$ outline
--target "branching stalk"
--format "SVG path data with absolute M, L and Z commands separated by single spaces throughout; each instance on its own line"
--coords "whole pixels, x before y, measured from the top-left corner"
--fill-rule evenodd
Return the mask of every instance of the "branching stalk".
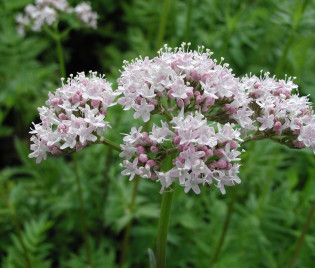
M 100 142 L 100 143 L 104 143 L 102 144 L 106 145 L 119 152 L 123 151 L 122 150 L 119 145 L 103 137 L 101 137 Z

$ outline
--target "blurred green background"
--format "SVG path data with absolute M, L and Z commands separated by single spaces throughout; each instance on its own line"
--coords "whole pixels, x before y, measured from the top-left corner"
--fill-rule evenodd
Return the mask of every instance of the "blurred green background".
M 44 105 L 48 92 L 60 87 L 60 77 L 54 42 L 43 33 L 28 32 L 25 37 L 19 36 L 16 29 L 15 17 L 31 0 L 0 0 L 0 141 L 1 152 L 0 191 L 0 267 L 28 267 L 27 258 L 32 267 L 118 267 L 126 232 L 131 232 L 124 267 L 149 267 L 149 248 L 154 251 L 155 247 L 160 201 L 159 184 L 141 179 L 137 184 L 120 175 L 119 158 L 117 153 L 101 145 L 92 146 L 76 154 L 77 169 L 71 157 L 60 158 L 52 157 L 38 165 L 29 157 L 29 130 L 32 121 L 38 122 L 37 107 Z M 163 0 L 95 0 L 90 3 L 99 16 L 98 30 L 73 30 L 63 42 L 65 53 L 67 74 L 92 70 L 105 74 L 115 87 L 123 61 L 132 59 L 140 55 L 153 57 L 164 43 L 177 47 L 184 41 L 192 43 L 192 49 L 201 44 L 215 52 L 214 58 L 224 57 L 238 77 L 250 72 L 258 75 L 261 69 L 282 78 L 286 74 L 297 77 L 296 82 L 302 95 L 310 95 L 311 100 L 315 101 L 315 0 Z M 311 150 L 291 150 L 269 141 L 247 143 L 246 151 L 243 155 L 240 185 L 227 189 L 227 194 L 223 197 L 215 187 L 211 189 L 204 188 L 199 197 L 193 193 L 185 194 L 181 188 L 175 193 L 168 238 L 168 267 L 256 267 L 286 268 L 299 246 L 298 242 L 315 198 L 315 158 Z M 313 220 L 302 243 L 293 267 L 315 268 L 315 225 Z M 106 137 L 118 143 L 122 142 L 118 133 L 127 133 L 134 124 L 131 114 L 116 107 L 109 113 L 113 128 Z M 228 226 L 219 256 L 215 256 L 222 231 L 226 222 Z M 73 5 L 81 1 L 68 1 Z

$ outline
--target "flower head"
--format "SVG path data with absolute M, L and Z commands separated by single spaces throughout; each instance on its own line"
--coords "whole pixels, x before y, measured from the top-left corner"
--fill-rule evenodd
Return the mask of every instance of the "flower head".
M 45 103 L 49 106 L 44 106 L 38 109 L 41 121 L 41 124 L 34 124 L 34 128 L 31 131 L 31 149 L 33 152 L 28 156 L 36 158 L 38 163 L 43 159 L 46 159 L 46 153 L 57 154 L 64 152 L 78 151 L 90 144 L 96 142 L 109 127 L 109 123 L 105 121 L 108 107 L 113 106 L 117 93 L 112 90 L 111 85 L 103 76 L 97 76 L 96 72 L 92 72 L 87 77 L 83 72 L 76 75 L 78 76 L 68 78 L 67 83 L 58 88 L 54 94 L 49 93 L 49 98 Z
M 74 8 L 70 7 L 67 0 L 35 0 L 35 5 L 29 4 L 24 9 L 24 14 L 18 14 L 16 18 L 16 22 L 18 23 L 18 30 L 19 34 L 24 35 L 27 28 L 37 32 L 41 31 L 44 26 L 51 26 L 57 22 L 61 14 L 70 14 L 75 13 L 81 23 L 84 25 L 95 29 L 97 26 L 97 14 L 93 12 L 91 7 L 88 3 L 84 2 L 78 5 Z

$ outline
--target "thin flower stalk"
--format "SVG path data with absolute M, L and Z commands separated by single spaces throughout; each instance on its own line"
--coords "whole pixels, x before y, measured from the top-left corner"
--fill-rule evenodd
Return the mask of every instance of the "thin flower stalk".
M 238 188 L 234 189 L 229 203 L 227 212 L 225 218 L 223 226 L 221 235 L 218 243 L 214 252 L 213 256 L 211 260 L 211 265 L 217 262 L 218 259 L 220 255 L 222 248 L 224 244 L 225 239 L 229 226 L 231 218 L 234 208 L 234 206 L 237 194 L 237 189 Z
M 119 267 L 122 268 L 125 262 L 125 260 L 128 248 L 129 247 L 130 237 L 133 221 L 133 217 L 128 224 L 124 231 L 124 237 L 123 241 L 122 250 L 120 258 Z M 136 177 L 134 182 L 132 198 L 129 207 L 129 213 L 132 215 L 134 212 L 137 194 L 138 193 L 139 181 L 139 177 Z
M 88 234 L 86 224 L 86 217 L 85 206 L 82 192 L 82 188 L 80 180 L 80 177 L 78 163 L 77 157 L 74 153 L 72 158 L 73 160 L 75 174 L 76 182 L 78 189 L 78 195 L 80 207 L 80 218 L 81 230 L 83 235 L 85 248 L 87 260 L 89 267 L 93 268 L 91 255 L 88 238 Z
M 163 3 L 163 9 L 160 16 L 160 20 L 157 40 L 157 45 L 156 50 L 157 50 L 162 46 L 164 38 L 166 26 L 169 9 L 170 3 L 172 1 L 168 0 L 164 0 Z

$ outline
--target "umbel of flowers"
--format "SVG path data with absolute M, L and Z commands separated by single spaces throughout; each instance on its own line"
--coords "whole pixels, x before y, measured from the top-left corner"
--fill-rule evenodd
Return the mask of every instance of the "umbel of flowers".
M 35 5 L 29 4 L 24 9 L 24 14 L 19 14 L 16 18 L 18 25 L 18 32 L 22 35 L 24 35 L 26 29 L 30 28 L 33 31 L 37 32 L 41 31 L 43 27 L 52 25 L 58 21 L 60 16 L 62 16 L 65 14 L 74 14 L 78 20 L 83 26 L 90 27 L 95 29 L 97 26 L 97 13 L 93 11 L 89 3 L 83 2 L 74 7 L 70 7 L 67 0 L 35 0 Z
M 118 80 L 119 85 L 118 90 L 123 96 L 118 99 L 118 103 L 124 106 L 125 111 L 131 109 L 135 111 L 134 118 L 142 118 L 144 122 L 148 122 L 153 114 L 160 114 L 165 118 L 160 127 L 154 125 L 149 133 L 132 128 L 131 133 L 125 136 L 120 156 L 126 158 L 122 165 L 126 168 L 121 174 L 129 175 L 131 180 L 135 175 L 160 182 L 162 187 L 161 192 L 166 188 L 170 187 L 174 181 L 178 180 L 179 184 L 185 187 L 185 193 L 192 189 L 195 193 L 200 194 L 200 185 L 210 186 L 214 181 L 224 195 L 224 185 L 231 186 L 241 181 L 238 176 L 240 148 L 242 141 L 265 139 L 270 139 L 294 148 L 312 147 L 315 152 L 315 119 L 311 105 L 306 97 L 300 97 L 297 93 L 297 87 L 290 77 L 279 81 L 274 77 L 270 77 L 268 72 L 259 77 L 253 76 L 246 76 L 240 79 L 235 77 L 228 64 L 222 64 L 223 58 L 219 63 L 211 58 L 212 52 L 201 47 L 196 51 L 191 50 L 183 44 L 180 48 L 173 49 L 166 46 L 158 52 L 158 56 L 152 59 L 147 57 L 135 59 L 131 62 L 125 62 L 121 76 Z M 164 161 L 168 155 L 172 155 L 172 167 L 165 171 L 160 170 Z
M 31 149 L 33 152 L 28 156 L 36 158 L 38 164 L 42 159 L 46 159 L 47 153 L 54 154 L 60 154 L 78 151 L 92 143 L 98 142 L 102 141 L 103 132 L 106 132 L 109 124 L 106 120 L 107 111 L 108 107 L 113 106 L 117 93 L 113 91 L 110 83 L 102 76 L 97 76 L 97 72 L 91 72 L 87 77 L 83 72 L 74 77 L 72 75 L 67 79 L 66 84 L 62 83 L 62 87 L 57 89 L 55 93 L 49 93 L 49 98 L 46 102 L 47 106 L 38 108 L 41 122 L 38 124 L 34 124 L 34 129 L 31 130 Z
M 152 59 L 147 57 L 135 59 L 131 62 L 125 62 L 121 76 L 118 80 L 118 89 L 113 91 L 110 84 L 101 76 L 91 73 L 88 78 L 81 72 L 75 77 L 70 77 L 55 94 L 49 93 L 48 107 L 39 108 L 41 123 L 34 125 L 30 157 L 35 157 L 38 162 L 46 158 L 46 153 L 57 154 L 75 151 L 95 142 L 104 142 L 102 135 L 109 125 L 106 121 L 107 108 L 115 104 L 115 98 L 127 110 L 134 110 L 134 119 L 140 118 L 147 123 L 155 113 L 163 117 L 160 124 L 152 124 L 152 130 L 142 131 L 143 127 L 138 128 L 132 127 L 131 132 L 122 139 L 120 158 L 125 158 L 122 164 L 125 168 L 122 173 L 132 179 L 136 176 L 156 181 L 161 184 L 161 193 L 177 182 L 184 187 L 185 193 L 191 190 L 199 195 L 201 186 L 216 185 L 224 195 L 226 186 L 232 186 L 241 181 L 238 177 L 242 143 L 251 140 L 269 139 L 293 148 L 312 147 L 315 152 L 315 118 L 311 104 L 306 97 L 300 97 L 291 77 L 284 80 L 278 80 L 267 73 L 261 73 L 260 77 L 250 75 L 237 79 L 227 64 L 212 59 L 212 52 L 200 46 L 197 52 L 189 49 L 184 43 L 180 48 L 173 49 L 166 46 L 158 52 L 158 56 Z

